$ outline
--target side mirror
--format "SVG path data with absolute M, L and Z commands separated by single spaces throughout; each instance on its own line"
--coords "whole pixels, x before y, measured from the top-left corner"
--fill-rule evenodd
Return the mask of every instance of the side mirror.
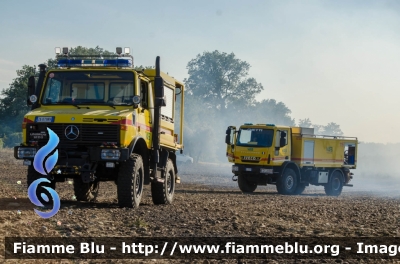
M 231 129 L 229 126 L 228 129 L 226 131 L 225 143 L 227 144 L 231 144 L 231 136 L 230 138 L 231 133 Z
M 160 65 L 160 58 L 161 57 L 157 56 L 156 61 L 156 75 L 154 81 L 155 101 L 155 106 L 158 107 L 166 106 L 166 104 L 164 94 L 164 81 L 162 77 L 161 78 Z
M 225 138 L 225 142 L 226 144 L 230 144 L 231 142 L 230 134 L 227 134 Z
M 138 108 L 138 106 L 141 101 L 141 97 L 137 95 L 136 95 L 134 96 L 133 96 L 132 100 L 134 109 Z
M 286 146 L 286 143 L 285 138 L 281 138 L 280 141 L 280 147 L 282 147 Z
M 34 103 L 30 100 L 30 96 L 35 94 L 35 78 L 34 76 L 30 76 L 28 80 L 28 87 L 27 104 L 28 106 L 33 104 Z
M 280 142 L 280 147 L 283 147 L 287 145 L 286 136 L 286 132 L 281 131 Z

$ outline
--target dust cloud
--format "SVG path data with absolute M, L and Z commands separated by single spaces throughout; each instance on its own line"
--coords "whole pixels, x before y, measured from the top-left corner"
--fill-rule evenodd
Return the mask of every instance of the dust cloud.
M 392 144 L 368 143 L 361 142 L 358 147 L 357 169 L 353 170 L 354 178 L 352 182 L 354 185 L 354 190 L 360 190 L 370 192 L 373 194 L 388 196 L 400 196 L 400 183 L 399 152 L 400 143 Z

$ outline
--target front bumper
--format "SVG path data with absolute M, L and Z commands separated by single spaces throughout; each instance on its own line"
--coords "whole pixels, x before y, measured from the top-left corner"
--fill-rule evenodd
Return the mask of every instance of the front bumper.
M 98 162 L 102 161 L 107 162 L 117 162 L 124 161 L 128 159 L 130 153 L 128 148 L 115 148 L 93 147 L 89 147 L 86 152 L 81 152 L 64 150 L 60 149 L 59 152 L 59 157 L 72 157 L 76 158 L 79 157 L 84 160 L 87 160 L 91 162 Z M 14 149 L 14 157 L 17 159 L 29 160 L 33 160 L 36 156 L 37 152 L 39 151 L 39 147 L 21 146 L 15 146 Z M 46 156 L 51 153 L 46 153 L 45 156 Z
M 274 171 L 274 167 L 248 165 L 238 164 L 234 164 L 236 165 L 232 165 L 232 172 L 237 176 L 241 175 L 245 177 L 247 181 L 254 183 L 258 185 L 265 185 L 269 183 L 273 183 L 276 182 L 276 177 L 279 175 L 277 171 Z
M 252 165 L 234 164 L 236 165 L 232 165 L 232 173 L 236 174 L 234 175 L 243 174 L 258 174 L 267 175 L 274 174 L 274 168 L 272 167 L 256 166 Z

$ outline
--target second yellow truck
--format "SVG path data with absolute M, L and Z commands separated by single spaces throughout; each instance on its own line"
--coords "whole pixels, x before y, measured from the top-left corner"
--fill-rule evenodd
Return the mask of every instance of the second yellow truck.
M 234 174 L 233 180 L 237 180 L 240 189 L 244 192 L 252 192 L 260 185 L 275 184 L 280 194 L 301 194 L 308 185 L 324 186 L 326 195 L 337 196 L 341 194 L 343 186 L 353 186 L 349 183 L 352 178 L 351 169 L 356 169 L 358 140 L 354 137 L 332 136 L 315 135 L 313 128 L 308 128 L 281 126 L 277 126 L 273 124 L 254 124 L 246 123 L 237 130 L 235 126 L 229 126 L 226 132 L 227 156 L 229 161 L 233 163 L 232 170 Z

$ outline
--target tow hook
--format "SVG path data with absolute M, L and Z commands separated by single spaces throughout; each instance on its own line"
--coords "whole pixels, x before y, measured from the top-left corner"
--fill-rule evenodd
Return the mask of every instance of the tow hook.
M 232 180 L 233 181 L 237 181 L 238 180 L 238 176 L 237 175 L 233 175 Z

